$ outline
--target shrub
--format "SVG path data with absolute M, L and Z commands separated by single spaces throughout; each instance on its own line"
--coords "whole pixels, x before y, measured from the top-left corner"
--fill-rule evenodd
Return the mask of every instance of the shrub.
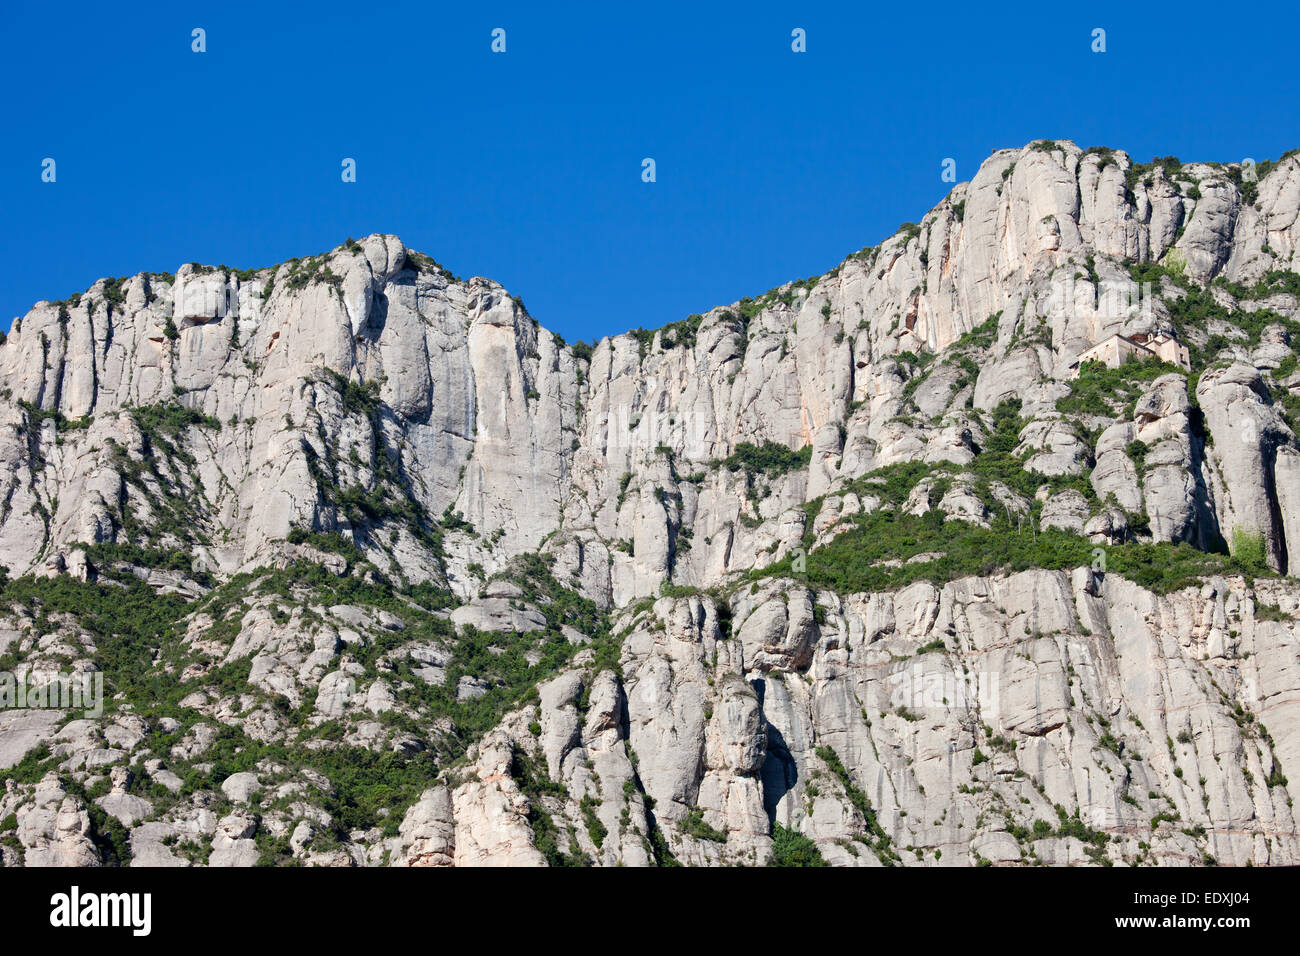
M 737 443 L 736 450 L 719 464 L 734 472 L 742 469 L 750 476 L 761 473 L 769 477 L 776 477 L 793 470 L 807 467 L 811 460 L 811 444 L 795 452 L 781 443 L 769 442 L 757 445 L 747 442 Z
M 1139 476 L 1143 473 L 1146 456 L 1149 450 L 1149 446 L 1145 442 L 1135 439 L 1126 446 L 1125 450 L 1127 455 L 1133 462 Z
M 703 815 L 703 810 L 696 808 L 691 810 L 681 824 L 681 829 L 684 834 L 695 838 L 714 842 L 725 843 L 727 838 L 725 833 L 714 828 L 705 821 Z
M 825 867 L 829 865 L 821 855 L 815 843 L 810 839 L 778 823 L 773 826 L 772 834 L 774 854 L 770 866 L 779 867 Z
M 146 435 L 155 436 L 160 434 L 173 438 L 192 426 L 220 429 L 222 424 L 216 418 L 185 407 L 176 402 L 170 402 L 132 408 L 132 414 L 138 426 Z
M 1269 570 L 1266 558 L 1265 540 L 1263 534 L 1236 527 L 1233 532 L 1230 552 L 1235 563 L 1247 574 L 1265 574 Z
M 602 848 L 604 841 L 608 834 L 608 830 L 594 811 L 599 804 L 589 795 L 583 797 L 580 803 L 580 810 L 584 823 L 589 835 L 597 849 Z
M 1185 374 L 1184 369 L 1154 358 L 1146 361 L 1131 358 L 1118 368 L 1111 368 L 1099 362 L 1084 363 L 1077 378 L 1070 381 L 1070 394 L 1056 401 L 1056 409 L 1063 414 L 1090 415 L 1113 417 L 1117 410 L 1136 399 L 1142 390 L 1142 385 L 1170 372 Z

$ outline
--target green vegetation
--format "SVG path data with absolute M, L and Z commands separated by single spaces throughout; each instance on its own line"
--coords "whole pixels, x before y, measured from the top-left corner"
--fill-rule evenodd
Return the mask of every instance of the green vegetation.
M 1235 528 L 1232 534 L 1231 552 L 1233 559 L 1240 567 L 1244 573 L 1251 575 L 1262 575 L 1268 573 L 1265 541 L 1263 533 L 1254 533 L 1242 528 Z
M 600 804 L 589 795 L 583 797 L 580 803 L 580 810 L 584 823 L 589 835 L 597 849 L 603 848 L 604 841 L 608 834 L 608 830 L 600 820 L 595 811 Z
M 438 263 L 426 254 L 407 249 L 407 264 L 418 273 L 434 274 L 440 276 L 449 283 L 463 283 L 463 279 Z M 355 252 L 361 248 L 357 242 Z M 347 247 L 352 250 L 352 244 Z
M 966 470 L 972 477 L 971 490 L 990 510 L 989 527 L 947 517 L 935 507 L 954 482 L 948 466 L 913 461 L 886 467 L 853 482 L 851 490 L 880 498 L 880 509 L 851 517 L 852 527 L 821 547 L 812 548 L 811 535 L 805 537 L 806 580 L 810 585 L 848 593 L 892 590 L 922 579 L 941 584 L 961 577 L 1019 572 L 1033 568 L 1060 570 L 1093 565 L 1103 556 L 1105 569 L 1161 594 L 1197 583 L 1203 576 L 1215 574 L 1264 575 L 1270 573 L 1249 542 L 1240 542 L 1232 553 L 1202 552 L 1186 544 L 1128 542 L 1100 547 L 1084 537 L 1054 528 L 1038 531 L 1039 502 L 1034 493 L 1043 484 L 1053 491 L 1071 487 L 1095 502 L 1095 495 L 1087 479 L 1046 476 L 1025 470 L 1023 461 L 1013 453 L 1023 424 L 1018 400 L 1003 402 L 994 412 L 984 447 Z M 996 481 L 1029 501 L 1030 512 L 1021 520 L 1008 513 L 991 494 Z M 902 506 L 922 479 L 930 479 L 930 510 L 919 515 L 905 513 Z M 751 578 L 791 575 L 794 557 L 788 556 L 760 571 L 751 572 Z M 919 555 L 939 555 L 928 560 L 909 562 Z
M 1243 204 L 1248 206 L 1256 203 L 1258 199 L 1258 182 L 1259 178 L 1257 169 L 1257 176 L 1253 179 L 1247 179 L 1241 166 L 1233 166 L 1226 170 L 1227 177 L 1239 190 Z
M 190 552 L 177 548 L 163 548 L 145 547 L 131 543 L 100 542 L 93 544 L 77 543 L 72 546 L 85 552 L 92 565 L 98 569 L 120 564 L 149 569 L 180 572 L 202 586 L 211 587 L 214 583 L 214 577 L 208 572 L 196 572 L 193 567 L 193 556 Z
M 1221 276 L 1215 279 L 1213 285 L 1224 289 L 1238 299 L 1258 300 L 1279 294 L 1287 294 L 1300 297 L 1300 274 L 1287 270 L 1271 270 L 1258 280 L 1254 286 L 1246 286 L 1232 282 Z
M 113 516 L 116 528 L 122 533 L 118 540 L 145 549 L 146 553 L 173 550 L 178 543 L 191 544 L 206 543 L 205 518 L 199 503 L 202 486 L 195 457 L 188 449 L 192 428 L 220 429 L 220 421 L 172 401 L 127 409 L 143 438 L 142 456 L 135 457 L 113 439 L 107 439 L 112 463 L 133 491 L 118 502 Z M 150 520 L 143 524 L 134 512 L 133 498 L 149 501 Z
M 1086 844 L 1085 852 L 1095 864 L 1107 866 L 1112 865 L 1106 856 L 1105 850 L 1110 838 L 1105 832 L 1095 830 L 1083 823 L 1077 807 L 1072 814 L 1067 813 L 1066 809 L 1058 804 L 1055 808 L 1058 815 L 1059 825 L 1055 835 L 1062 837 L 1072 837 Z
M 1117 165 L 1117 159 L 1113 148 L 1105 146 L 1093 146 L 1084 150 L 1083 156 L 1097 155 L 1101 158 L 1098 166 L 1099 171 L 1104 169 L 1110 165 Z
M 539 608 L 548 621 L 545 630 L 521 634 L 479 631 L 466 626 L 453 644 L 445 683 L 434 687 L 412 676 L 411 699 L 432 713 L 449 716 L 462 735 L 475 736 L 491 728 L 507 710 L 521 702 L 539 682 L 568 662 L 576 651 L 561 629 L 567 626 L 592 637 L 596 669 L 609 669 L 619 674 L 616 649 L 604 615 L 594 603 L 556 581 L 550 570 L 552 562 L 550 556 L 526 555 L 517 560 L 508 577 L 522 588 L 525 600 Z M 485 682 L 488 686 L 483 696 L 459 701 L 456 686 L 463 675 Z M 405 677 L 411 665 L 405 662 L 397 667 L 397 675 Z
M 1285 152 L 1276 160 L 1264 160 L 1257 162 L 1255 168 L 1257 181 L 1262 181 L 1275 168 L 1284 161 L 1289 158 L 1300 155 L 1300 148 L 1294 148 Z
M 702 316 L 698 314 L 693 314 L 686 319 L 668 324 L 661 329 L 661 342 L 665 348 L 682 347 L 689 351 L 694 348 L 699 328 L 702 322 Z
M 1081 367 L 1078 377 L 1070 381 L 1070 394 L 1056 401 L 1056 409 L 1064 414 L 1110 417 L 1120 414 L 1131 416 L 1131 407 L 1146 385 L 1163 375 L 1171 373 L 1186 374 L 1184 369 L 1154 358 L 1146 360 L 1131 358 L 1118 368 L 1111 368 L 1100 362 L 1086 362 Z
M 103 291 L 103 300 L 110 315 L 115 307 L 121 313 L 125 304 L 125 292 L 123 286 L 129 277 L 119 277 L 106 280 Z
M 545 630 L 528 634 L 484 634 L 468 629 L 456 640 L 449 621 L 436 611 L 451 604 L 451 595 L 428 586 L 400 587 L 385 580 L 368 564 L 340 578 L 309 562 L 238 575 L 196 602 L 171 594 L 159 594 L 130 572 L 117 572 L 105 562 L 104 583 L 81 582 L 66 576 L 7 580 L 0 589 L 0 605 L 25 608 L 43 633 L 70 619 L 95 642 L 94 661 L 104 674 L 107 707 L 112 711 L 119 693 L 151 722 L 164 715 L 179 720 L 182 729 L 150 738 L 147 750 L 163 758 L 199 716 L 179 703 L 196 685 L 180 683 L 175 675 L 195 660 L 183 637 L 188 614 L 201 611 L 213 621 L 204 641 L 233 642 L 250 597 L 278 596 L 295 608 L 344 604 L 387 611 L 401 618 L 405 626 L 355 649 L 356 660 L 372 676 L 385 653 L 408 641 L 433 640 L 453 648 L 446 685 L 434 686 L 414 675 L 404 657 L 396 669 L 402 704 L 420 715 L 421 737 L 428 737 L 428 727 L 450 727 L 429 739 L 429 749 L 418 753 L 381 752 L 341 743 L 342 728 L 328 721 L 312 734 L 327 745 L 307 748 L 251 739 L 237 727 L 220 726 L 217 739 L 195 764 L 168 760 L 185 783 L 180 796 L 216 788 L 225 777 L 268 761 L 287 768 L 308 767 L 325 774 L 335 786 L 322 805 L 334 819 L 335 837 L 345 839 L 349 831 L 379 826 L 394 832 L 403 812 L 473 741 L 534 692 L 537 684 L 570 660 L 576 649 L 560 631 L 566 625 L 593 636 L 594 667 L 618 669 L 616 647 L 599 607 L 553 579 L 549 559 L 533 555 L 522 558 L 510 573 L 548 620 Z M 248 682 L 252 660 L 246 658 L 209 668 L 201 684 L 219 693 L 266 695 Z M 95 545 L 99 557 L 186 569 L 181 551 L 150 556 L 130 545 Z M 0 778 L 33 783 L 59 760 L 46 748 L 36 748 Z M 96 821 L 108 859 L 124 861 L 112 820 Z M 460 676 L 469 674 L 490 685 L 483 697 L 458 701 L 456 691 Z M 340 536 L 303 533 L 295 537 L 359 556 Z M 312 709 L 310 700 L 296 711 L 272 694 L 277 710 L 292 723 L 300 723 Z M 588 803 L 583 818 L 595 843 L 603 842 L 602 826 Z M 400 727 L 411 718 L 392 713 L 384 718 Z
M 850 802 L 863 817 L 868 832 L 862 841 L 873 849 L 882 863 L 888 866 L 901 861 L 892 846 L 892 840 L 883 830 L 866 795 L 853 781 L 846 768 L 835 751 L 827 746 L 818 746 L 815 752 L 839 780 Z
M 1181 269 L 1157 263 L 1129 264 L 1130 276 L 1138 283 L 1150 282 L 1154 291 L 1160 289 L 1163 278 L 1177 287 L 1178 294 L 1164 297 L 1177 336 L 1189 349 L 1193 376 L 1213 363 L 1218 353 L 1232 341 L 1222 333 L 1211 334 L 1202 346 L 1197 346 L 1193 330 L 1204 330 L 1209 322 L 1216 320 L 1240 330 L 1245 336 L 1239 341 L 1246 346 L 1257 345 L 1265 328 L 1277 324 L 1293 336 L 1300 335 L 1300 323 L 1267 308 L 1251 310 L 1231 309 L 1219 302 L 1210 288 L 1200 286 L 1185 277 Z M 1300 274 L 1281 270 L 1268 272 L 1253 288 L 1218 279 L 1214 284 L 1239 299 L 1257 300 L 1279 293 L 1300 294 Z
M 511 775 L 529 801 L 528 822 L 533 832 L 535 845 L 550 867 L 572 867 L 593 865 L 591 859 L 580 852 L 571 833 L 566 845 L 567 851 L 560 846 L 564 835 L 560 832 L 551 816 L 544 808 L 542 797 L 566 798 L 568 792 L 559 784 L 548 779 L 545 768 L 517 749 L 514 754 Z
M 689 351 L 694 348 L 703 318 L 700 314 L 692 314 L 685 319 L 670 323 L 657 330 L 640 328 L 631 329 L 627 333 L 637 340 L 641 357 L 645 358 L 653 345 L 656 334 L 660 336 L 660 347 L 667 349 L 682 347 Z M 578 342 L 574 354 L 578 354 L 577 346 L 584 346 L 584 357 L 589 360 L 591 347 Z
M 336 444 L 326 441 L 323 455 L 307 443 L 303 447 L 309 469 L 322 500 L 333 507 L 355 530 L 389 522 L 404 526 L 442 565 L 444 524 L 433 520 L 411 491 L 411 480 L 403 470 L 399 453 L 388 445 L 383 424 L 386 411 L 380 396 L 380 383 L 375 381 L 358 382 L 329 368 L 321 368 L 314 379 L 316 383 L 337 393 L 345 413 L 365 419 L 369 426 L 369 450 L 363 461 L 352 448 L 353 462 L 368 465 L 370 475 L 365 484 L 354 483 L 355 469 L 343 469 Z M 452 521 L 453 528 L 464 528 Z
M 349 563 L 349 568 L 362 564 L 365 560 L 363 553 L 350 538 L 336 532 L 318 532 L 294 527 L 287 536 L 287 541 L 292 544 L 306 544 L 326 552 L 338 554 L 346 558 Z
M 175 402 L 132 408 L 131 413 L 138 426 L 149 437 L 156 439 L 160 437 L 174 441 L 186 430 L 191 427 L 200 427 L 218 430 L 222 427 L 219 420 L 183 406 Z
M 67 793 L 81 799 L 84 803 L 90 825 L 86 834 L 99 853 L 104 865 L 110 867 L 129 867 L 132 857 L 128 832 L 122 824 L 92 801 L 81 783 L 72 778 L 63 778 L 63 785 Z
M 773 825 L 772 834 L 774 855 L 769 865 L 775 867 L 824 867 L 828 866 L 814 842 L 796 831 L 788 829 L 777 822 Z
M 1154 157 L 1150 163 L 1132 164 L 1126 172 L 1126 188 L 1131 200 L 1132 191 L 1138 182 L 1144 182 L 1149 186 L 1154 182 L 1153 174 L 1156 169 L 1160 169 L 1168 180 L 1174 180 L 1181 174 L 1182 162 L 1175 156 Z
M 328 264 L 328 255 L 308 257 L 307 259 L 295 258 L 287 262 L 288 272 L 284 280 L 285 287 L 291 291 L 301 290 L 314 283 L 321 282 L 328 284 L 340 297 L 343 279 L 342 275 L 334 273 Z
M 1125 447 L 1125 453 L 1133 463 L 1138 475 L 1142 476 L 1145 470 L 1145 461 L 1149 448 L 1145 442 L 1135 439 Z
M 0 770 L 0 782 L 11 780 L 19 784 L 33 784 L 38 782 L 42 779 L 51 760 L 51 751 L 48 745 L 42 743 L 27 751 L 18 763 L 4 770 Z
M 989 528 L 955 519 L 947 519 L 937 508 L 922 515 L 906 514 L 896 507 L 885 507 L 854 519 L 855 527 L 807 555 L 806 583 L 842 593 L 889 591 L 923 579 L 939 584 L 973 575 L 1011 574 L 1037 567 L 1055 571 L 1092 566 L 1099 553 L 1105 556 L 1105 569 L 1162 595 L 1195 584 L 1205 575 L 1228 574 L 1265 575 L 1266 569 L 1249 557 L 1244 559 L 1200 551 L 1187 544 L 1148 544 L 1094 545 L 1088 538 L 1050 528 L 1038 532 L 1031 518 L 1020 527 L 995 511 Z M 752 576 L 792 575 L 792 558 L 783 558 Z M 942 555 L 930 561 L 906 563 L 910 558 L 933 553 Z
M 26 608 L 39 633 L 54 631 L 57 620 L 67 616 L 94 639 L 97 650 L 94 660 L 104 675 L 106 698 L 120 691 L 141 704 L 153 700 L 177 699 L 185 693 L 172 675 L 163 675 L 153 667 L 153 653 L 164 638 L 175 636 L 171 628 L 188 607 L 184 599 L 174 594 L 160 594 L 131 574 L 112 576 L 113 585 L 88 583 L 63 575 L 48 578 L 24 577 L 6 581 L 0 591 L 0 606 Z M 0 775 L 16 772 L 21 779 L 23 763 Z
M 45 420 L 52 420 L 55 424 L 57 433 L 87 429 L 93 419 L 88 415 L 77 419 L 68 419 L 60 411 L 43 409 L 25 400 L 20 400 L 16 403 L 27 415 L 27 420 L 38 432 Z
M 352 414 L 360 414 L 369 417 L 375 414 L 380 407 L 379 383 L 375 381 L 358 382 L 328 367 L 321 367 L 319 380 L 331 388 L 339 395 L 345 412 Z
M 808 466 L 811 460 L 811 444 L 795 452 L 781 443 L 769 442 L 757 445 L 747 442 L 739 442 L 732 454 L 714 465 L 720 465 L 733 472 L 743 469 L 750 478 L 758 474 L 773 478 Z
M 963 577 L 1018 572 L 1034 568 L 1061 570 L 1093 565 L 1098 550 L 1105 556 L 1105 569 L 1161 594 L 1196 584 L 1202 577 L 1217 574 L 1263 574 L 1259 567 L 1223 555 L 1199 551 L 1188 544 L 1139 543 L 1099 546 L 1085 538 L 1052 528 L 1036 532 L 1030 519 L 1020 529 L 1005 518 L 995 516 L 989 528 L 945 517 L 936 508 L 920 516 L 885 508 L 854 520 L 857 526 L 807 554 L 806 581 L 811 585 L 846 593 L 892 590 L 923 579 L 940 584 Z M 790 576 L 792 559 L 787 557 L 752 576 Z M 929 552 L 942 555 L 932 560 L 894 565 Z
M 736 446 L 735 451 L 725 459 L 711 463 L 710 468 L 724 467 L 731 472 L 744 472 L 746 496 L 751 502 L 755 502 L 771 493 L 771 482 L 792 471 L 807 467 L 811 460 L 811 445 L 794 452 L 781 443 L 765 442 L 762 446 L 743 441 Z M 742 515 L 742 520 L 756 520 L 747 515 Z
M 1294 621 L 1295 617 L 1291 614 L 1283 610 L 1279 606 L 1258 602 L 1255 604 L 1254 618 L 1258 621 Z
M 725 833 L 714 828 L 705 821 L 703 815 L 703 810 L 697 807 L 688 812 L 680 827 L 682 833 L 693 838 L 721 843 L 725 843 L 727 838 Z
M 990 315 L 984 322 L 962 335 L 949 349 L 954 352 L 967 352 L 973 350 L 981 350 L 990 348 L 995 342 L 999 323 L 1003 313 L 999 311 Z

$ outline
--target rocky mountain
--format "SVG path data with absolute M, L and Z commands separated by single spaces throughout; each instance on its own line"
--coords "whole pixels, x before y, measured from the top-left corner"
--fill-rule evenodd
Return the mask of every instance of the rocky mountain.
M 1300 767 L 1300 367 L 1300 154 L 1253 166 L 1133 160 L 1123 151 L 1042 141 L 996 153 L 927 215 L 827 272 L 663 326 L 573 345 L 541 327 L 509 292 L 486 278 L 461 279 L 392 236 L 376 235 L 265 270 L 202 266 L 102 281 L 66 301 L 37 303 L 0 345 L 0 668 L 5 701 L 71 673 L 103 680 L 103 715 L 29 706 L 0 708 L 0 856 L 5 864 L 656 865 L 1297 864 L 1300 842 L 1285 770 Z M 1130 361 L 1087 362 L 1096 347 L 1119 349 Z

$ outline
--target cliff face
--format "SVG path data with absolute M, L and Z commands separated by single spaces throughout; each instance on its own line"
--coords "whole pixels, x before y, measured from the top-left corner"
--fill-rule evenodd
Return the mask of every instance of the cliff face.
M 2 765 L 17 765 L 0 808 L 17 821 L 5 860 L 103 860 L 106 813 L 126 830 L 136 860 L 247 863 L 266 853 L 318 862 L 769 862 L 812 852 L 833 863 L 1174 862 L 1295 863 L 1299 846 L 1282 768 L 1300 761 L 1295 566 L 1300 554 L 1300 449 L 1293 428 L 1300 378 L 1290 340 L 1300 306 L 1300 157 L 1250 171 L 1207 164 L 1135 166 L 1124 153 L 1042 142 L 996 154 L 920 221 L 826 273 L 665 326 L 571 347 L 543 328 L 496 282 L 458 279 L 393 236 L 372 236 L 312 258 L 250 272 L 189 265 L 174 274 L 104 280 L 70 301 L 38 303 L 0 346 L 0 560 L 12 577 L 0 653 L 20 673 L 56 665 L 103 670 L 118 697 L 104 725 L 11 713 Z M 342 810 L 330 767 L 303 755 L 333 746 L 402 756 L 403 787 L 360 814 Z M 47 590 L 65 575 L 94 595 L 127 583 L 170 609 L 119 654 L 120 634 Z M 1075 375 L 1079 354 L 1111 335 L 1164 332 L 1190 346 L 1190 370 L 1153 363 Z M 211 756 L 231 734 L 258 744 L 261 764 Z M 166 693 L 128 673 L 142 662 L 166 675 Z
M 1121 260 L 1172 262 L 1199 285 L 1214 278 L 1249 286 L 1273 270 L 1296 270 L 1300 159 L 1286 158 L 1253 185 L 1254 204 L 1243 203 L 1237 170 L 1199 164 L 1142 173 L 1126 186 L 1127 156 L 1060 144 L 999 152 L 921 221 L 826 274 L 649 335 L 610 337 L 580 357 L 533 321 L 502 287 L 484 279 L 459 282 L 391 237 L 374 236 L 323 256 L 248 274 L 186 266 L 174 277 L 142 275 L 96 285 L 74 302 L 37 304 L 0 348 L 5 479 L 0 558 L 14 573 L 67 558 L 70 544 L 117 539 L 123 506 L 149 507 L 113 449 L 135 456 L 144 437 L 123 412 L 174 401 L 220 424 L 184 436 L 195 483 L 185 495 L 198 513 L 203 560 L 225 573 L 260 561 L 292 527 L 336 528 L 346 521 L 317 486 L 313 462 L 327 463 L 332 481 L 372 490 L 391 468 L 401 489 L 436 517 L 452 506 L 494 544 L 451 541 L 453 586 L 467 595 L 466 565 L 476 561 L 489 572 L 558 530 L 569 536 L 588 591 L 619 604 L 652 593 L 666 576 L 707 587 L 748 566 L 779 531 L 778 514 L 883 465 L 909 460 L 964 462 L 979 437 L 977 415 L 1019 396 L 1029 419 L 1052 419 L 1071 362 L 1107 334 L 1169 327 L 1167 301 L 1182 291 L 1158 279 L 1148 302 Z M 1267 533 L 1275 562 L 1283 561 L 1287 531 L 1274 499 L 1295 494 L 1292 441 L 1276 441 L 1249 371 L 1228 373 L 1204 407 L 1259 418 L 1259 454 L 1227 457 L 1232 487 L 1212 503 L 1219 532 L 1246 520 Z M 706 468 L 744 441 L 813 447 L 812 464 L 760 505 L 760 528 L 741 527 L 734 483 Z M 898 363 L 899 354 L 940 353 L 996 314 L 996 334 L 974 377 L 926 382 L 915 422 L 899 416 L 914 368 Z M 324 370 L 377 387 L 379 418 L 351 415 Z M 1268 335 L 1253 350 L 1223 342 L 1242 364 L 1268 368 L 1291 350 Z M 670 549 L 675 527 L 698 525 L 715 543 L 681 556 Z M 1283 292 L 1242 306 L 1292 311 L 1296 296 Z M 673 479 L 661 449 L 672 450 L 678 475 L 707 471 L 690 489 Z M 1050 426 L 1036 420 L 1025 440 L 1059 446 Z M 1156 534 L 1206 534 L 1179 518 Z M 414 545 L 364 542 L 394 559 Z M 640 544 L 632 554 L 609 553 L 611 540 Z M 654 492 L 663 487 L 681 504 L 665 510 Z M 54 413 L 86 427 L 60 431 Z M 1241 425 L 1220 415 L 1211 430 Z
M 1031 571 L 1003 578 L 962 580 L 940 588 L 924 581 L 894 593 L 839 597 L 778 578 L 735 601 L 729 632 L 711 600 L 666 598 L 623 618 L 622 677 L 580 666 L 541 685 L 538 704 L 512 714 L 474 749 L 467 773 L 426 793 L 406 816 L 389 858 L 404 865 L 531 861 L 539 857 L 527 825 L 531 805 L 511 764 L 523 754 L 561 787 L 541 800 L 560 831 L 573 831 L 574 850 L 604 865 L 642 865 L 652 858 L 655 827 L 681 864 L 764 864 L 774 860 L 773 825 L 810 837 L 832 865 L 1012 863 L 1170 865 L 1295 863 L 1300 847 L 1290 799 L 1279 768 L 1300 758 L 1296 736 L 1300 656 L 1292 626 L 1262 619 L 1257 610 L 1266 600 L 1295 611 L 1300 588 L 1281 582 L 1250 595 L 1241 581 L 1221 581 L 1167 599 L 1083 569 L 1075 573 Z M 606 833 L 598 845 L 584 815 L 594 812 Z

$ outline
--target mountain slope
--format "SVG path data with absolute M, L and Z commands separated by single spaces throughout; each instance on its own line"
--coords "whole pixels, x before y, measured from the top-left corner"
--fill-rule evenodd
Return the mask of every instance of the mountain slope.
M 38 303 L 0 346 L 0 559 L 13 577 L 0 649 L 9 668 L 93 666 L 116 693 L 106 728 L 14 711 L 2 763 L 16 764 L 0 815 L 14 814 L 5 859 L 248 862 L 760 862 L 820 858 L 836 863 L 1296 862 L 1299 846 L 1282 768 L 1300 760 L 1298 591 L 1287 574 L 1300 551 L 1300 376 L 1291 344 L 1300 309 L 1300 158 L 1260 165 L 1258 182 L 1237 166 L 1132 162 L 1124 152 L 1044 142 L 996 154 L 927 216 L 828 272 L 664 327 L 571 346 L 544 329 L 497 283 L 460 279 L 386 235 L 262 271 L 186 266 L 173 275 L 104 280 L 65 303 Z M 1082 353 L 1114 336 L 1170 336 L 1187 348 L 1187 367 L 1159 360 L 1076 369 Z

